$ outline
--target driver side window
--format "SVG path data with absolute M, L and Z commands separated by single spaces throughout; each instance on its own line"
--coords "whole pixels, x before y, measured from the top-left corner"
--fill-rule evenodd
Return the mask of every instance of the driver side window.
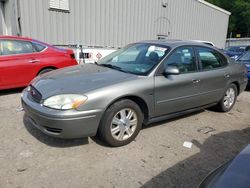
M 3 55 L 3 45 L 1 39 L 0 42 L 0 56 Z
M 196 58 L 194 51 L 192 47 L 181 47 L 177 49 L 165 60 L 164 65 L 165 69 L 168 66 L 174 66 L 178 68 L 181 74 L 184 73 L 194 72 L 197 71 Z

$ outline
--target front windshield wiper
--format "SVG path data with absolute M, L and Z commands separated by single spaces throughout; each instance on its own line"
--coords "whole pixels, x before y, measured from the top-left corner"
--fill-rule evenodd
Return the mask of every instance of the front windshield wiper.
M 100 66 L 108 67 L 109 68 L 117 70 L 123 72 L 128 73 L 130 73 L 126 71 L 121 68 L 121 67 L 110 64 L 97 64 Z

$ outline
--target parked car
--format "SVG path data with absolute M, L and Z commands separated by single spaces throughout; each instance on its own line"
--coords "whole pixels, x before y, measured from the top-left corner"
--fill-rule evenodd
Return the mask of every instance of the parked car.
M 206 177 L 199 186 L 199 188 L 244 188 L 249 187 L 250 183 L 250 177 L 249 179 L 250 171 L 250 145 L 248 145 L 245 149 L 238 154 L 234 159 L 224 164 L 215 170 Z
M 147 124 L 187 113 L 215 105 L 222 111 L 226 112 L 232 109 L 238 95 L 247 87 L 246 66 L 227 59 L 223 54 L 215 48 L 196 42 L 174 41 L 159 41 L 147 41 L 131 44 L 110 54 L 94 64 L 81 65 L 54 71 L 43 76 L 38 77 L 32 81 L 31 85 L 23 91 L 22 104 L 26 114 L 24 119 L 46 134 L 56 137 L 65 138 L 77 138 L 97 135 L 104 141 L 112 146 L 121 146 L 130 143 L 138 135 L 143 123 Z
M 224 53 L 228 55 L 230 57 L 236 59 L 247 51 L 249 51 L 250 50 L 250 46 L 231 46 L 227 48 L 224 50 Z
M 246 65 L 247 69 L 248 82 L 248 86 L 250 86 L 250 51 L 247 52 L 238 58 L 237 61 Z
M 52 70 L 69 66 L 77 65 L 73 51 L 69 49 L 62 49 L 54 47 L 50 45 L 33 39 L 21 37 L 7 36 L 0 36 L 0 89 L 7 89 L 27 86 L 33 78 L 34 78 L 38 75 L 45 73 Z

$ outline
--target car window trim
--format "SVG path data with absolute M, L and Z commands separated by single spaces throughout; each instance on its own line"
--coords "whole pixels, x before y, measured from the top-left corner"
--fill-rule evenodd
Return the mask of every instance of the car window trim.
M 203 70 L 201 61 L 199 56 L 198 49 L 199 47 L 204 48 L 210 49 L 213 50 L 221 56 L 223 56 L 223 54 L 217 50 L 212 48 L 203 46 L 195 45 L 194 47 L 197 54 L 197 57 L 199 65 L 200 69 L 199 67 L 199 72 L 203 72 L 217 70 L 222 69 L 228 66 L 229 63 L 228 60 L 225 56 L 225 58 L 227 61 L 224 63 L 226 64 L 220 67 L 207 70 Z M 222 61 L 224 62 L 223 59 Z
M 159 61 L 159 66 L 157 67 L 154 75 L 155 77 L 158 76 L 163 76 L 163 72 L 161 72 L 165 70 L 163 70 L 164 66 L 164 61 L 166 61 L 178 48 L 187 47 L 192 48 L 195 56 L 196 66 L 196 71 L 189 72 L 185 73 L 179 73 L 182 74 L 189 74 L 199 72 L 198 58 L 197 56 L 193 45 L 180 45 L 182 46 L 178 46 L 174 48 L 171 48 L 169 52 L 161 61 L 160 63 Z
M 48 46 L 44 45 L 42 45 L 46 47 L 41 51 L 39 52 L 25 53 L 16 54 L 6 55 L 0 55 L 0 57 L 8 57 L 15 56 L 26 55 L 30 55 L 34 54 L 41 53 L 48 49 Z M 0 43 L 2 41 L 7 41 L 5 40 L 10 41 L 22 41 L 31 43 L 31 44 L 33 48 L 33 42 L 28 40 L 24 40 L 14 39 L 0 39 Z

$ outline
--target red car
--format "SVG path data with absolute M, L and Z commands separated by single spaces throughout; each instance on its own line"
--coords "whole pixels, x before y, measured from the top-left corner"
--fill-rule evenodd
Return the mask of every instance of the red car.
M 52 70 L 78 64 L 75 58 L 73 51 L 69 49 L 61 49 L 39 41 L 28 38 L 11 36 L 0 36 L 0 89 L 7 89 L 27 86 L 32 79 L 39 75 Z

